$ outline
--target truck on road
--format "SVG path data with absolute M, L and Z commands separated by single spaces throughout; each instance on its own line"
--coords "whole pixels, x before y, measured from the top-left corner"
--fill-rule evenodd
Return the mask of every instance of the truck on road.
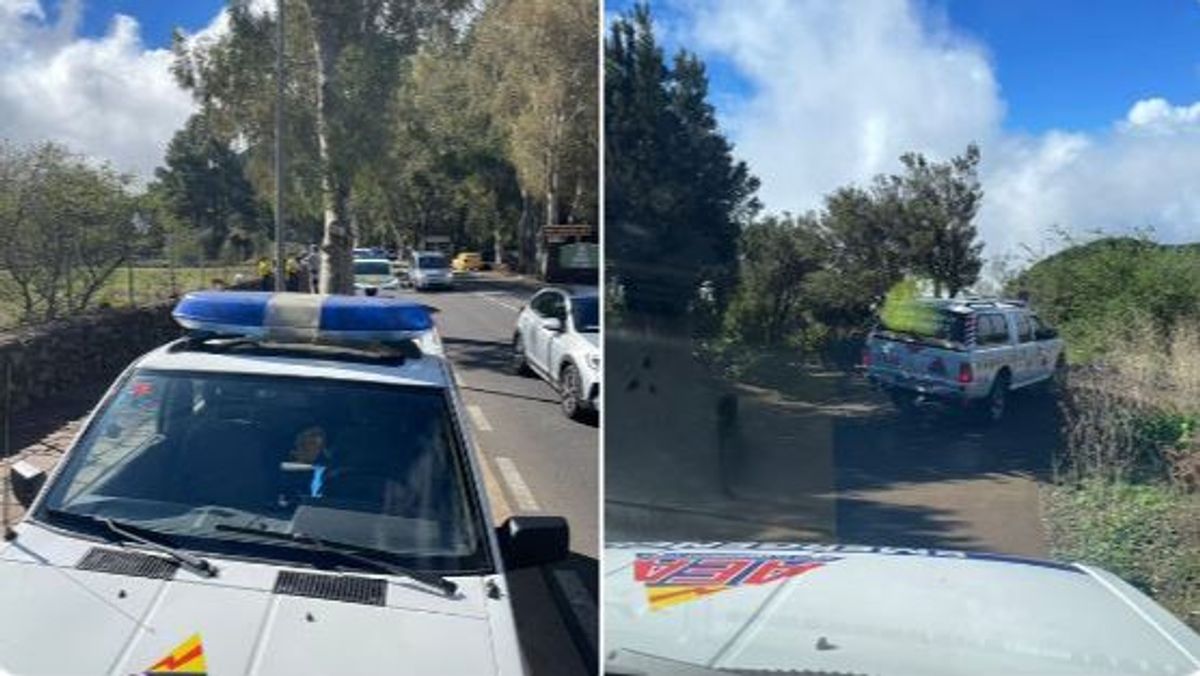
M 1059 386 L 1065 381 L 1067 366 L 1063 342 L 1056 330 L 1044 323 L 1023 301 L 996 299 L 921 299 L 913 300 L 904 312 L 882 312 L 878 325 L 869 334 L 862 357 L 868 380 L 888 394 L 897 407 L 906 412 L 922 402 L 936 401 L 977 410 L 986 421 L 997 422 L 1005 416 L 1010 392 L 1041 383 Z

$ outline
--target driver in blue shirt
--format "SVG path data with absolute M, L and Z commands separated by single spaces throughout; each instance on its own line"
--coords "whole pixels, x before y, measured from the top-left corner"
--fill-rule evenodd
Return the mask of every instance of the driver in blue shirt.
M 309 497 L 317 498 L 322 496 L 324 488 L 325 476 L 331 461 L 331 454 L 326 442 L 325 431 L 319 426 L 310 426 L 301 431 L 296 437 L 294 446 L 290 455 L 290 461 L 312 466 L 313 470 L 308 492 Z

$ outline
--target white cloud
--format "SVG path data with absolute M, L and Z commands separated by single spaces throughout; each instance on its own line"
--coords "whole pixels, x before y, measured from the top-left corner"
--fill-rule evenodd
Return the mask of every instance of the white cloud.
M 943 15 L 926 13 L 909 0 L 868 0 L 832 3 L 820 0 L 761 0 L 752 4 L 702 0 L 667 0 L 687 18 L 670 33 L 703 57 L 726 59 L 748 82 L 752 91 L 746 100 L 722 110 L 722 122 L 737 145 L 737 152 L 764 181 L 760 195 L 769 209 L 799 212 L 818 207 L 822 195 L 848 182 L 865 182 L 876 173 L 899 170 L 898 155 L 913 149 L 941 159 L 961 152 L 970 141 L 978 142 L 983 150 L 982 181 L 987 195 L 978 220 L 988 255 L 1015 251 L 1020 243 L 1040 246 L 1052 224 L 1074 232 L 1153 226 L 1164 241 L 1200 241 L 1200 103 L 1178 106 L 1159 98 L 1133 102 L 1127 116 L 1102 132 L 1062 130 L 1031 136 L 1009 134 L 1002 129 L 1005 106 L 987 47 L 954 31 Z
M 160 162 L 167 142 L 194 109 L 190 95 L 176 85 L 170 73 L 171 55 L 167 49 L 148 49 L 141 41 L 139 23 L 132 17 L 116 14 L 104 36 L 86 39 L 76 34 L 81 9 L 78 1 L 64 1 L 58 23 L 49 24 L 39 0 L 0 0 L 0 137 L 19 142 L 55 141 L 146 180 Z M 216 30 L 219 18 L 208 28 Z

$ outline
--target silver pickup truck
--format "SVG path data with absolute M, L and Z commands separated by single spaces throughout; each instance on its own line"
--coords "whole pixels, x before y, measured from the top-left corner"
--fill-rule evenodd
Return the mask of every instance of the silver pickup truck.
M 923 401 L 943 401 L 965 408 L 976 407 L 986 420 L 994 422 L 1004 418 L 1008 395 L 1011 391 L 1039 383 L 1062 385 L 1067 368 L 1063 342 L 1055 330 L 1046 325 L 1022 301 L 921 299 L 914 302 L 927 319 L 918 323 L 882 320 L 868 336 L 862 359 L 868 379 L 889 394 L 896 406 L 905 412 Z

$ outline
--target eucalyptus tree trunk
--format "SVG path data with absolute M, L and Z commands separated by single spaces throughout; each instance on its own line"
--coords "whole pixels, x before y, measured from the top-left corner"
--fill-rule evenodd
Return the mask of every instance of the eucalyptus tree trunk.
M 321 0 L 309 0 L 308 5 L 313 20 L 314 46 L 317 58 L 317 127 L 319 156 L 322 167 L 322 202 L 324 221 L 319 292 L 327 294 L 353 294 L 352 256 L 353 234 L 349 218 L 350 188 L 346 173 L 340 165 L 341 157 L 334 126 L 338 120 L 337 67 L 344 44 L 342 18 L 335 4 Z

